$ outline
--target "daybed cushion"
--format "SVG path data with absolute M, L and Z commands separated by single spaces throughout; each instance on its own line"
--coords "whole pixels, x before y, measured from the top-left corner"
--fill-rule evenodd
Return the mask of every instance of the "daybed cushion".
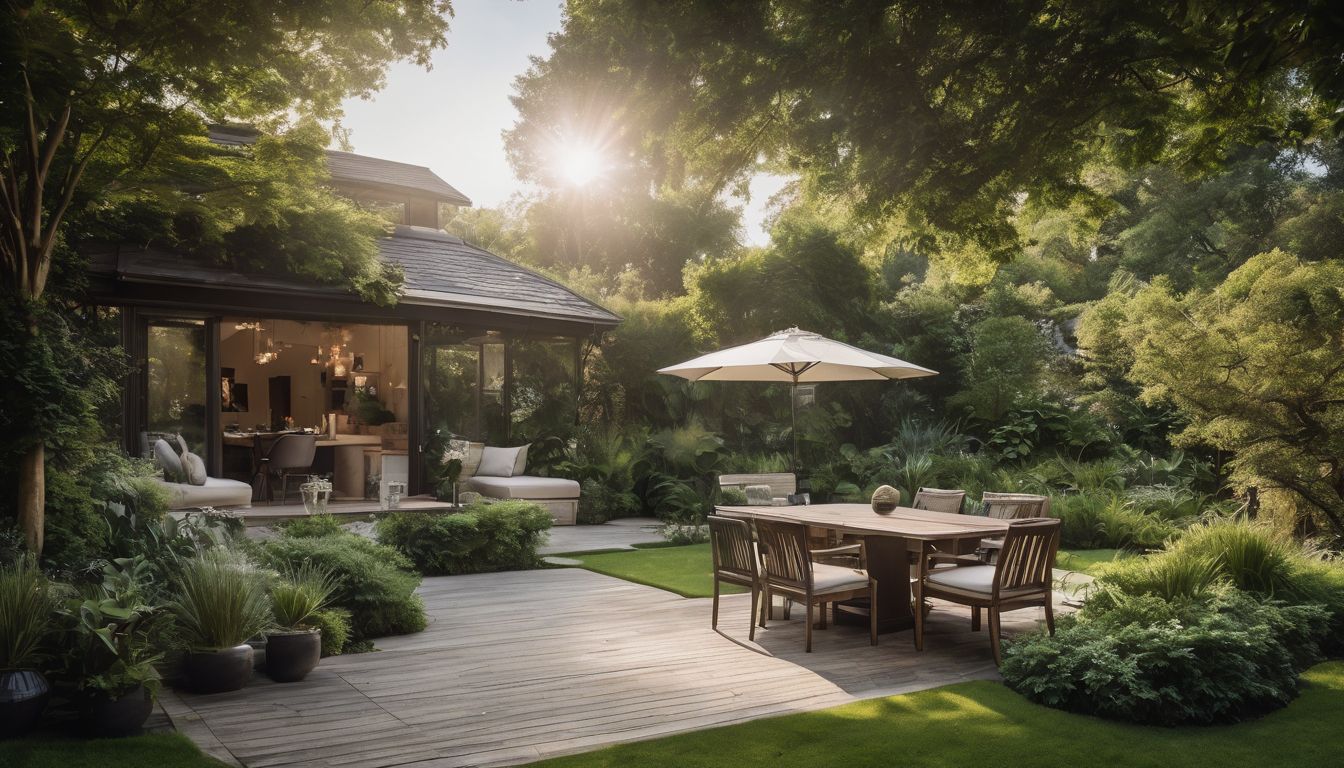
M 561 478 L 528 476 L 498 477 L 477 475 L 466 482 L 468 489 L 492 498 L 515 499 L 577 499 L 580 495 L 580 485 L 577 481 Z
M 160 481 L 169 492 L 169 509 L 184 509 L 200 507 L 210 507 L 231 508 L 251 506 L 252 488 L 250 484 L 233 480 L 207 477 L 204 484 L 199 486 L 189 484 Z
M 483 449 L 482 458 L 475 475 L 508 478 L 514 476 L 518 455 L 522 448 L 506 448 L 487 446 Z
M 153 452 L 156 463 L 163 470 L 166 481 L 174 482 L 184 477 L 184 470 L 179 455 L 165 439 L 158 439 L 153 446 Z
M 207 471 L 203 459 L 194 453 L 187 451 L 180 456 L 185 481 L 194 486 L 203 486 L 208 478 Z

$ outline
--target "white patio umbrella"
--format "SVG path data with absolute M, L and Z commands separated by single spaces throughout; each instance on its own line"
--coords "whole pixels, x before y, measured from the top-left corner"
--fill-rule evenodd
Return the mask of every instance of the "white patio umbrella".
M 713 352 L 685 362 L 660 369 L 659 373 L 674 375 L 693 381 L 733 381 L 782 382 L 791 384 L 791 407 L 793 442 L 793 470 L 798 470 L 798 450 L 796 388 L 799 384 L 826 382 L 902 379 L 937 375 L 935 371 L 892 357 L 871 352 L 797 328 L 790 328 L 754 342 Z

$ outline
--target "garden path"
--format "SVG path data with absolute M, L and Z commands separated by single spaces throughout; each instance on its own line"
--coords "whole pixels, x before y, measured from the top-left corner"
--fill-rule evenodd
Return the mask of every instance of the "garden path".
M 847 625 L 816 633 L 813 654 L 804 654 L 802 610 L 757 632 L 757 643 L 747 642 L 748 594 L 726 596 L 718 634 L 710 629 L 708 599 L 689 599 L 576 568 L 426 579 L 421 589 L 432 623 L 423 633 L 378 640 L 379 652 L 328 658 L 303 683 L 276 685 L 260 675 L 243 691 L 213 695 L 176 694 L 165 706 L 198 743 L 251 768 L 279 766 L 414 766 L 420 768 L 506 765 L 618 743 L 937 686 L 974 678 L 997 679 L 986 634 L 969 631 L 968 609 L 941 605 L 931 613 L 924 653 L 914 651 L 910 631 L 883 636 L 879 647 L 869 647 L 865 630 Z M 1007 632 L 1033 628 L 1042 618 L 1040 608 L 1005 615 Z

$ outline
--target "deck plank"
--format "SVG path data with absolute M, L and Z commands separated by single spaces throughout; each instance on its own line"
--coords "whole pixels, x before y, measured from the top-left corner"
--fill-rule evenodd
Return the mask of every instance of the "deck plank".
M 565 569 L 426 579 L 420 591 L 432 622 L 421 634 L 378 640 L 379 652 L 329 658 L 303 683 L 279 685 L 259 677 L 244 691 L 210 696 L 179 694 L 180 706 L 241 764 L 254 768 L 302 768 L 324 766 L 446 768 L 516 764 L 616 743 L 723 725 L 973 679 L 997 677 L 986 634 L 970 632 L 968 609 L 942 605 L 929 616 L 925 653 L 915 652 L 910 631 L 882 636 L 880 646 L 870 647 L 863 629 L 845 626 L 814 632 L 814 654 L 803 653 L 802 610 L 758 630 L 756 643 L 747 641 L 748 595 L 724 597 L 718 634 L 709 628 L 709 600 L 688 598 L 581 570 Z M 1006 615 L 1005 632 L 1034 628 L 1043 617 L 1039 608 Z

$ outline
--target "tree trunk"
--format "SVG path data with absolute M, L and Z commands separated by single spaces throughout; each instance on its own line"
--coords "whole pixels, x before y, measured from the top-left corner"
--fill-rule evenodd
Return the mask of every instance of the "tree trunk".
M 39 442 L 24 453 L 21 461 L 19 477 L 18 519 L 21 530 L 25 533 L 28 548 L 35 556 L 40 556 L 44 541 L 45 488 L 44 466 L 45 460 L 45 448 L 43 443 Z

